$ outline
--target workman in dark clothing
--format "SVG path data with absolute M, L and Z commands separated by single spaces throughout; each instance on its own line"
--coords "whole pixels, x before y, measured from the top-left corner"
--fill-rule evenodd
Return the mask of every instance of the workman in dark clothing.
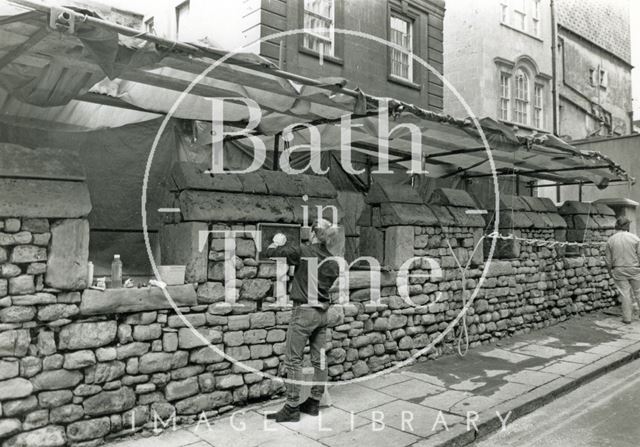
M 305 402 L 299 403 L 301 383 L 286 383 L 286 404 L 276 413 L 267 414 L 267 418 L 274 419 L 278 422 L 294 422 L 300 420 L 300 412 L 312 415 L 319 415 L 319 404 L 324 392 L 328 374 L 327 366 L 322 359 L 326 336 L 328 308 L 330 304 L 329 291 L 339 274 L 339 264 L 332 260 L 322 261 L 333 256 L 326 246 L 336 240 L 339 228 L 326 220 L 320 219 L 312 228 L 310 244 L 297 247 L 286 243 L 286 237 L 280 233 L 274 236 L 273 241 L 265 251 L 266 257 L 286 257 L 288 264 L 296 266 L 290 293 L 290 298 L 293 304 L 292 314 L 286 337 L 285 356 L 285 365 L 287 373 L 287 379 L 298 382 L 302 381 L 302 365 L 304 348 L 309 340 L 311 361 L 314 370 L 313 383 L 310 396 Z

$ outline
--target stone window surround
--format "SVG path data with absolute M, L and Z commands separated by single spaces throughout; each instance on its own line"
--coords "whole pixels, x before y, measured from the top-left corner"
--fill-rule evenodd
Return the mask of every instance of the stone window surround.
M 534 59 L 526 55 L 521 55 L 514 61 L 499 57 L 494 58 L 494 63 L 496 64 L 497 91 L 496 97 L 498 98 L 496 110 L 497 116 L 500 118 L 500 100 L 502 93 L 500 82 L 500 76 L 507 73 L 513 83 L 514 75 L 518 70 L 522 70 L 529 76 L 529 92 L 530 96 L 534 93 L 536 84 L 543 87 L 542 105 L 550 103 L 545 100 L 545 96 L 549 90 L 548 88 L 551 76 L 545 73 L 540 72 L 537 64 Z M 528 118 L 527 123 L 518 123 L 513 120 L 513 110 L 510 110 L 509 116 L 509 120 L 499 119 L 504 123 L 534 130 L 545 130 L 545 121 L 547 114 L 543 112 L 543 124 L 542 128 L 535 127 L 533 122 L 535 101 L 530 100 L 528 103 Z M 513 96 L 515 89 L 510 85 L 510 100 L 511 106 L 513 109 Z

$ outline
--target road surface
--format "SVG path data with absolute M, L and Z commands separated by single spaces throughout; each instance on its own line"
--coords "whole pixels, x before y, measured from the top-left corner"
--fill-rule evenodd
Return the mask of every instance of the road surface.
M 480 447 L 565 447 L 573 446 L 588 447 L 636 447 L 640 445 L 640 360 L 636 360 L 593 381 L 539 409 L 530 414 L 507 425 L 506 430 L 498 433 L 476 444 Z

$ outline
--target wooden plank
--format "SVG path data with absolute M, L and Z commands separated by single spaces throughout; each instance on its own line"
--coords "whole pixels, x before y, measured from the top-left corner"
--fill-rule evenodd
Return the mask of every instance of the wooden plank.
M 29 178 L 74 181 L 83 181 L 87 178 L 76 151 L 53 148 L 42 148 L 34 149 L 8 143 L 0 143 L 0 159 L 4 161 L 0 165 L 0 177 Z
M 75 218 L 87 216 L 91 210 L 91 203 L 87 184 L 79 182 L 25 179 L 6 179 L 0 179 L 0 195 L 2 199 L 0 203 L 0 216 L 17 216 L 34 218 L 38 217 L 51 218 Z

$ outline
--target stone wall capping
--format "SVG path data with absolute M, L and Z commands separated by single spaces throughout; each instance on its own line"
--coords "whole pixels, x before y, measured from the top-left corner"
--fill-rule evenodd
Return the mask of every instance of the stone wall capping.
M 455 226 L 456 224 L 463 225 L 463 223 L 456 219 L 454 215 L 449 210 L 447 206 L 434 204 L 427 204 L 427 207 L 431 209 L 431 210 L 438 220 L 438 221 L 441 226 Z
M 0 203 L 0 216 L 17 216 L 29 218 L 78 218 L 87 216 L 92 208 L 88 187 L 85 182 L 71 181 L 28 179 L 18 179 L 0 178 L 0 191 L 2 191 L 2 199 Z
M 184 221 L 223 222 L 253 223 L 260 222 L 295 223 L 294 213 L 285 197 L 271 196 L 266 199 L 264 195 L 194 190 L 185 190 L 180 193 L 179 202 Z
M 605 203 L 595 201 L 591 204 L 598 214 L 602 215 L 615 217 L 616 215 L 615 211 L 611 208 Z
M 381 215 L 381 226 L 386 227 L 402 225 L 413 225 L 438 226 L 438 220 L 432 210 L 424 204 L 394 203 L 382 203 L 380 207 Z
M 172 167 L 171 172 L 171 176 L 178 191 L 189 189 L 213 191 L 243 192 L 243 188 L 238 175 L 226 174 L 206 174 L 205 172 L 208 168 L 206 165 L 189 162 L 176 162 Z
M 553 228 L 567 228 L 568 226 L 566 221 L 559 214 L 553 213 L 548 213 L 544 216 L 549 219 L 550 219 L 553 224 Z
M 463 190 L 448 188 L 439 188 L 434 191 L 426 203 L 433 204 L 478 209 L 478 202 L 470 194 Z
M 567 215 L 575 215 L 580 214 L 584 215 L 593 214 L 598 214 L 595 208 L 588 203 L 576 201 L 569 200 L 564 202 L 558 211 L 559 214 L 564 216 Z
M 108 289 L 104 291 L 88 289 L 83 292 L 80 310 L 80 315 L 97 315 L 147 311 L 172 308 L 161 289 L 156 287 L 146 287 L 144 288 L 128 288 Z M 193 306 L 197 305 L 196 289 L 190 284 L 176 286 L 168 286 L 167 291 L 178 306 Z
M 422 204 L 423 200 L 418 194 L 410 185 L 386 184 L 375 182 L 374 181 L 365 200 L 367 204 L 399 203 Z
M 557 213 L 557 208 L 551 199 L 544 197 L 520 196 L 521 200 L 525 202 L 529 207 L 531 211 L 538 212 L 544 212 Z
M 291 175 L 285 172 L 278 171 L 260 170 L 244 174 L 205 174 L 209 166 L 190 162 L 177 162 L 172 166 L 171 175 L 174 184 L 169 186 L 169 189 L 178 191 L 191 190 L 213 191 L 234 193 L 261 194 L 280 196 L 296 196 L 300 197 L 305 194 L 310 197 L 337 198 L 337 192 L 329 180 L 325 177 L 305 174 Z
M 466 227 L 480 228 L 484 228 L 486 224 L 484 217 L 484 215 L 471 213 L 466 212 L 472 208 L 468 208 L 453 206 L 445 206 L 446 210 L 452 215 L 457 226 Z

